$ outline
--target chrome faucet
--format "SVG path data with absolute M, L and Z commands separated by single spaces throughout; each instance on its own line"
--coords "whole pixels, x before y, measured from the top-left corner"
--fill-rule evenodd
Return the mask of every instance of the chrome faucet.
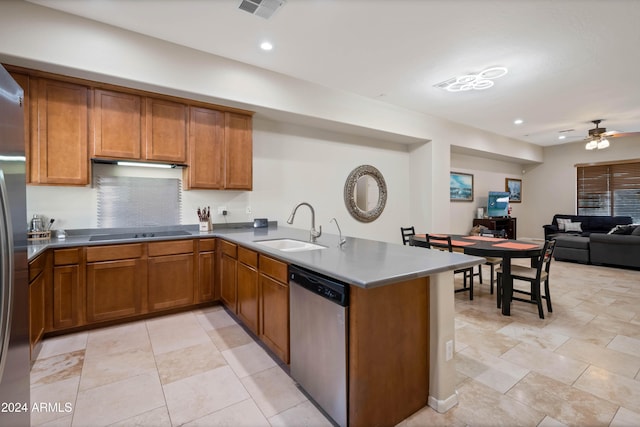
M 310 204 L 306 202 L 302 202 L 297 205 L 293 210 L 287 222 L 289 224 L 293 224 L 294 218 L 297 210 L 300 206 L 304 205 L 308 207 L 311 211 L 311 221 L 312 221 L 310 233 L 310 242 L 316 242 L 317 237 L 321 237 L 322 229 L 320 225 L 318 229 L 320 230 L 316 231 L 315 226 L 315 213 L 314 209 Z
M 336 218 L 335 217 L 331 219 L 330 222 L 335 222 L 339 232 L 339 247 L 341 247 L 346 243 L 346 239 L 342 237 L 342 235 L 340 227 Z

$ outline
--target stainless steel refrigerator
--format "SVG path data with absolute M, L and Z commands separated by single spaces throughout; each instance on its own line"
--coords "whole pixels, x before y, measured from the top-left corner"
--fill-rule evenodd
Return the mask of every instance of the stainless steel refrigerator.
M 27 232 L 26 200 L 24 115 L 23 104 L 23 90 L 0 64 L 0 260 L 0 420 L 0 426 L 14 427 L 25 427 L 30 425 L 30 391 L 29 376 L 30 364 L 29 341 Z

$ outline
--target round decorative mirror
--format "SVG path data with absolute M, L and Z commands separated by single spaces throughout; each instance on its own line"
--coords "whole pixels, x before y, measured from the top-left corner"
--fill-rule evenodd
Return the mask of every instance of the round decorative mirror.
M 344 192 L 345 205 L 352 216 L 356 219 L 362 222 L 371 222 L 378 218 L 381 214 L 386 204 L 387 194 L 387 188 L 384 178 L 378 169 L 370 165 L 361 165 L 354 169 L 349 175 L 345 183 Z

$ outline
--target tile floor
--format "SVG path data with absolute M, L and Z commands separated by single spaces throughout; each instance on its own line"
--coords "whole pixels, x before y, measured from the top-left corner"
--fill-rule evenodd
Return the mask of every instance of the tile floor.
M 536 306 L 514 302 L 511 318 L 501 316 L 486 284 L 480 287 L 473 302 L 463 293 L 456 294 L 456 358 L 460 404 L 445 414 L 439 414 L 427 407 L 400 423 L 402 427 L 435 425 L 446 426 L 636 426 L 640 425 L 640 272 L 560 262 L 553 262 L 551 282 L 554 311 L 543 320 L 538 319 Z M 32 413 L 32 425 L 53 426 L 324 426 L 330 424 L 274 360 L 220 306 L 118 326 L 46 339 L 39 357 L 32 369 L 32 402 L 61 402 L 59 411 Z M 73 410 L 65 412 L 67 402 Z

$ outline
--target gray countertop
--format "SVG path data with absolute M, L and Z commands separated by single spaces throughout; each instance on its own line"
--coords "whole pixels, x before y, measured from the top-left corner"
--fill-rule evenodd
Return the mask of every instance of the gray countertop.
M 255 241 L 284 238 L 309 241 L 309 231 L 285 227 L 271 226 L 267 228 L 215 228 L 210 232 L 198 232 L 196 226 L 179 226 L 171 229 L 187 231 L 194 238 L 205 238 L 218 237 L 279 259 L 290 264 L 296 265 L 363 288 L 370 288 L 484 263 L 484 258 L 402 245 L 365 239 L 346 237 L 346 245 L 338 247 L 338 236 L 325 233 L 315 242 L 327 248 L 300 252 L 286 252 L 260 245 Z M 91 234 L 108 234 L 121 231 L 94 229 L 92 230 L 68 230 L 67 238 L 63 240 L 53 239 L 43 242 L 31 243 L 28 248 L 29 261 L 47 249 L 82 246 L 130 243 L 161 240 L 178 240 L 188 238 L 190 236 L 138 238 L 130 239 L 90 241 Z

